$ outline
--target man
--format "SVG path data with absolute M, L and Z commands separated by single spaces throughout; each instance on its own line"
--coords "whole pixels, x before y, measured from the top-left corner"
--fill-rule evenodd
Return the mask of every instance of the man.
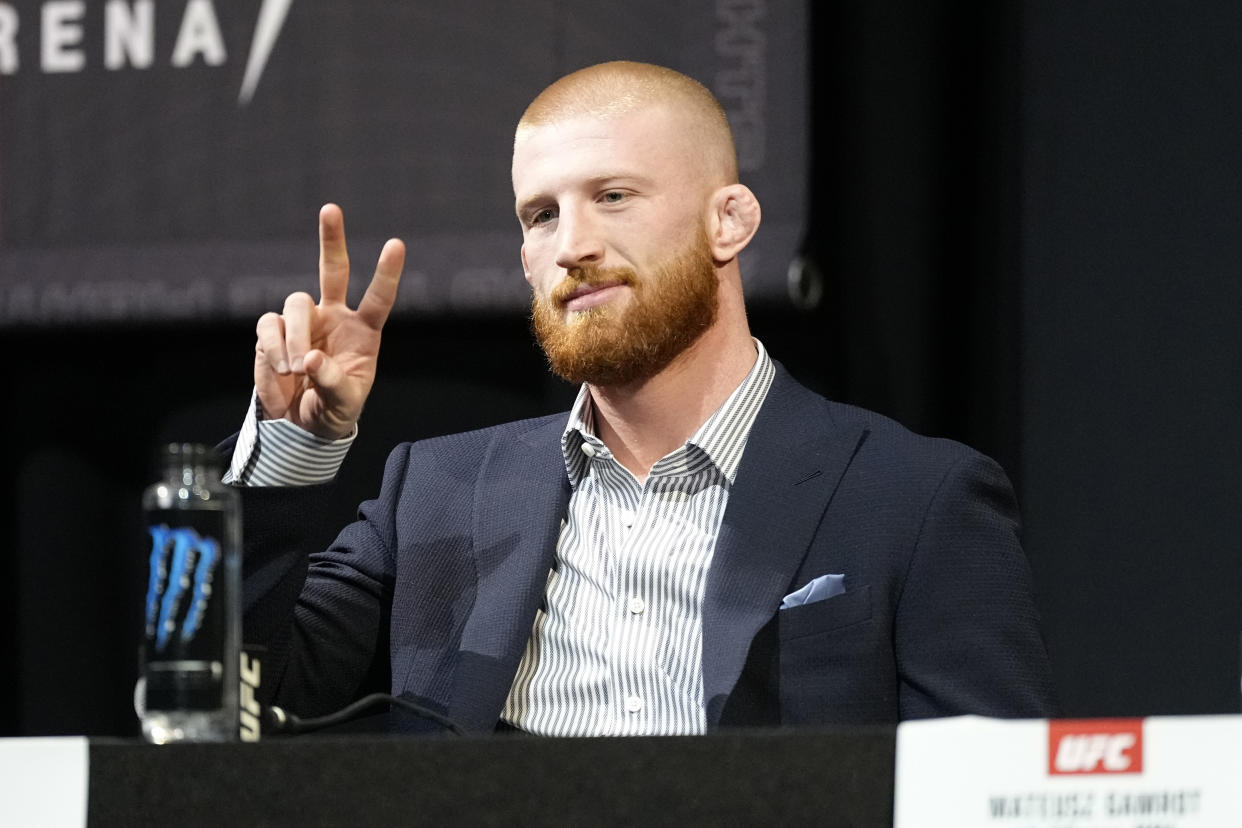
M 920 437 L 877 415 L 826 401 L 798 385 L 749 334 L 737 257 L 760 226 L 760 204 L 739 179 L 725 113 L 702 85 L 666 68 L 623 62 L 589 67 L 555 82 L 532 103 L 516 128 L 512 174 L 534 329 L 554 372 L 583 386 L 571 413 L 399 446 L 390 456 L 380 493 L 327 551 L 311 555 L 308 567 L 277 517 L 314 503 L 316 484 L 333 476 L 374 378 L 381 328 L 395 298 L 405 248 L 390 239 L 356 312 L 345 305 L 348 267 L 341 212 L 331 204 L 320 211 L 321 299 L 298 293 L 257 325 L 256 404 L 233 454 L 232 477 L 247 488 L 249 594 L 260 597 L 247 617 L 247 638 L 270 646 L 266 682 L 284 705 L 303 715 L 328 712 L 351 700 L 379 642 L 388 639 L 392 689 L 478 731 L 507 725 L 545 735 L 696 734 L 717 726 L 873 722 L 965 713 L 1004 716 L 1050 716 L 1052 691 L 1010 486 L 996 464 L 959 444 Z

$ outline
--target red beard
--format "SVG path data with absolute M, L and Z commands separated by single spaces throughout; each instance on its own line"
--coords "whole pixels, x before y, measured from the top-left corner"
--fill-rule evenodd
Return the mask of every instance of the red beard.
M 591 266 L 570 269 L 548 298 L 534 297 L 532 304 L 532 322 L 535 335 L 547 358 L 552 371 L 573 384 L 585 382 L 599 386 L 623 386 L 643 381 L 660 372 L 697 340 L 716 321 L 718 281 L 705 233 L 700 232 L 697 241 L 681 254 L 671 257 L 641 279 L 629 268 L 608 269 Z M 615 282 L 628 285 L 633 295 L 622 309 L 608 303 L 575 312 L 567 312 L 564 305 L 577 288 Z

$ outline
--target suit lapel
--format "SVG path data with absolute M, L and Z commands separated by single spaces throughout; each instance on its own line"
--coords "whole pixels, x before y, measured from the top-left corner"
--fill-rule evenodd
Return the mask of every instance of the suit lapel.
M 724 702 L 738 680 L 755 634 L 773 617 L 807 551 L 829 501 L 867 430 L 860 425 L 842 426 L 832 422 L 826 401 L 796 383 L 778 364 L 776 377 L 751 432 L 735 483 L 730 495 L 708 576 L 703 612 L 703 672 L 708 725 L 718 723 Z
M 529 431 L 513 436 L 504 434 L 491 445 L 480 470 L 475 495 L 473 532 L 477 578 L 476 599 L 462 633 L 450 715 L 466 727 L 493 729 L 530 634 L 535 612 L 543 595 L 570 493 L 560 443 L 565 421 L 564 415 L 537 421 Z

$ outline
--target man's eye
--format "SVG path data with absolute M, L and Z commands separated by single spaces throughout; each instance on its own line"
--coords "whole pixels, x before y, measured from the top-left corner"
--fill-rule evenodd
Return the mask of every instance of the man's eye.
M 614 191 L 609 191 L 603 195 L 603 201 L 607 203 L 617 203 L 625 199 L 625 193 Z
M 532 226 L 547 223 L 556 218 L 557 214 L 555 210 L 551 208 L 547 208 L 534 213 L 531 217 L 529 222 Z

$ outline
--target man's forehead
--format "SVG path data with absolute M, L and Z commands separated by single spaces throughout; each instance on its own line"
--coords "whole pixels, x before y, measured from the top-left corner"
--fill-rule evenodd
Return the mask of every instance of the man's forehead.
M 576 116 L 529 128 L 515 141 L 512 170 L 512 181 L 516 197 L 523 199 L 557 186 L 557 182 L 586 181 L 600 182 L 606 179 L 668 177 L 677 167 L 686 168 L 685 150 L 677 138 L 677 131 L 665 113 L 636 112 L 614 117 Z
M 522 128 L 514 138 L 513 171 L 543 156 L 577 153 L 588 155 L 649 155 L 654 162 L 657 156 L 667 156 L 682 149 L 684 130 L 676 114 L 662 107 L 653 107 L 617 115 L 577 115 Z
M 515 134 L 515 148 L 536 139 L 577 138 L 612 138 L 621 137 L 634 138 L 645 134 L 662 133 L 675 133 L 684 127 L 675 111 L 663 104 L 649 104 L 641 107 L 619 111 L 570 113 L 547 121 L 520 124 Z
M 549 144 L 589 144 L 595 142 L 617 140 L 622 126 L 614 120 L 589 116 L 578 116 L 525 128 L 515 138 L 515 156 L 524 150 L 538 150 Z

